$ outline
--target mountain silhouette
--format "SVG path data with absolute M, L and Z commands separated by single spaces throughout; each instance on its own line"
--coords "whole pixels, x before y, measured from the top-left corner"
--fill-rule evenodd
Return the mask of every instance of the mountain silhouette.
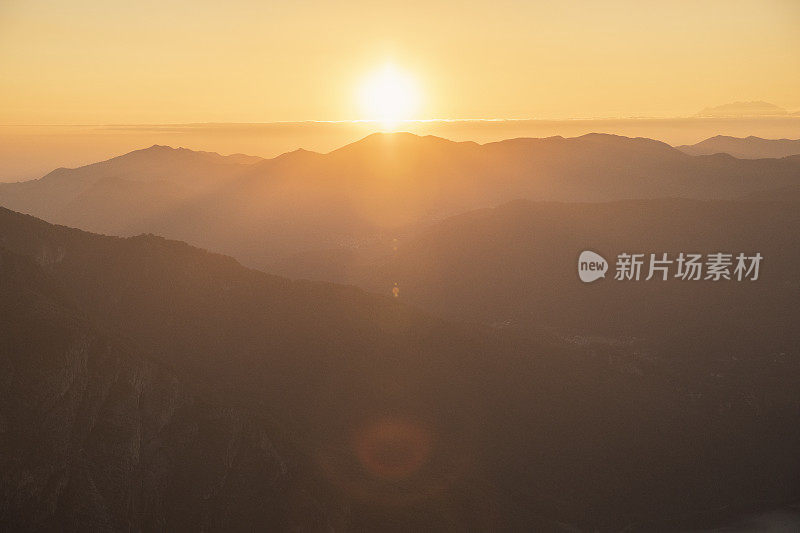
M 764 139 L 752 136 L 741 138 L 719 135 L 692 145 L 677 146 L 679 150 L 691 155 L 711 155 L 719 153 L 725 153 L 741 159 L 781 158 L 800 154 L 800 140 L 780 139 Z
M 372 135 L 327 154 L 298 151 L 259 161 L 156 147 L 74 170 L 59 170 L 37 181 L 0 185 L 0 205 L 59 223 L 96 232 L 124 236 L 152 232 L 232 255 L 250 266 L 262 267 L 289 254 L 325 248 L 362 246 L 400 230 L 433 222 L 454 214 L 522 198 L 536 200 L 593 201 L 671 196 L 709 199 L 736 198 L 745 194 L 795 185 L 800 174 L 800 159 L 743 160 L 715 155 L 693 157 L 655 140 L 595 134 L 574 138 L 515 139 L 483 145 L 400 133 Z

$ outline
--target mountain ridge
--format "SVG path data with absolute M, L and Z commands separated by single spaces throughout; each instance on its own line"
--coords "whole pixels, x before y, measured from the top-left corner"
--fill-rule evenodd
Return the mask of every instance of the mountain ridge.
M 250 164 L 205 162 L 207 156 L 167 149 L 169 163 L 148 159 L 149 152 L 140 152 L 132 159 L 141 161 L 127 169 L 122 162 L 63 172 L 59 179 L 0 185 L 0 205 L 56 222 L 96 232 L 123 235 L 152 232 L 232 255 L 250 266 L 262 267 L 284 255 L 328 247 L 363 246 L 383 235 L 423 225 L 457 213 L 517 199 L 595 201 L 672 196 L 692 198 L 736 198 L 750 193 L 793 186 L 800 180 L 800 162 L 797 158 L 748 160 L 706 156 L 690 156 L 660 141 L 603 134 L 590 134 L 573 138 L 513 139 L 491 143 L 455 142 L 433 136 L 421 137 L 409 133 L 374 134 L 326 154 L 297 151 Z
M 726 153 L 734 157 L 742 159 L 783 158 L 800 154 L 800 139 L 765 139 L 754 136 L 749 136 L 745 138 L 718 135 L 699 142 L 693 145 L 684 145 L 675 147 L 683 152 L 693 156 L 704 155 L 711 155 L 715 153 Z

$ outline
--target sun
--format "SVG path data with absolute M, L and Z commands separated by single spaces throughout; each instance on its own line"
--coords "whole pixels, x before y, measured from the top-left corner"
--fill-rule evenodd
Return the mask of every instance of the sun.
M 414 79 L 410 75 L 391 64 L 387 64 L 367 77 L 362 84 L 359 95 L 361 110 L 365 119 L 378 122 L 384 129 L 395 129 L 401 121 L 411 119 L 417 111 L 419 103 L 419 91 Z

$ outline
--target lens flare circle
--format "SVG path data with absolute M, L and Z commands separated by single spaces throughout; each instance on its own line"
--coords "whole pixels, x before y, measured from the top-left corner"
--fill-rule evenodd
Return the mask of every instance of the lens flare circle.
M 370 474 L 383 479 L 395 481 L 406 479 L 418 472 L 425 463 L 430 455 L 432 447 L 432 439 L 430 434 L 425 428 L 408 420 L 398 419 L 384 419 L 365 427 L 356 433 L 354 441 L 355 452 L 361 464 Z

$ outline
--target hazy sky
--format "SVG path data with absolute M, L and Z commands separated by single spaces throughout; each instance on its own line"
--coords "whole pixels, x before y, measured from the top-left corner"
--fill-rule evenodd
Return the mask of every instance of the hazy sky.
M 271 2 L 248 0 L 73 1 L 0 0 L 0 124 L 65 124 L 295 121 L 363 119 L 357 94 L 365 76 L 390 61 L 414 78 L 420 93 L 417 118 L 670 116 L 694 114 L 701 108 L 741 100 L 764 100 L 795 111 L 800 109 L 800 2 L 796 0 L 645 1 L 640 0 L 552 2 L 516 1 L 311 1 Z

